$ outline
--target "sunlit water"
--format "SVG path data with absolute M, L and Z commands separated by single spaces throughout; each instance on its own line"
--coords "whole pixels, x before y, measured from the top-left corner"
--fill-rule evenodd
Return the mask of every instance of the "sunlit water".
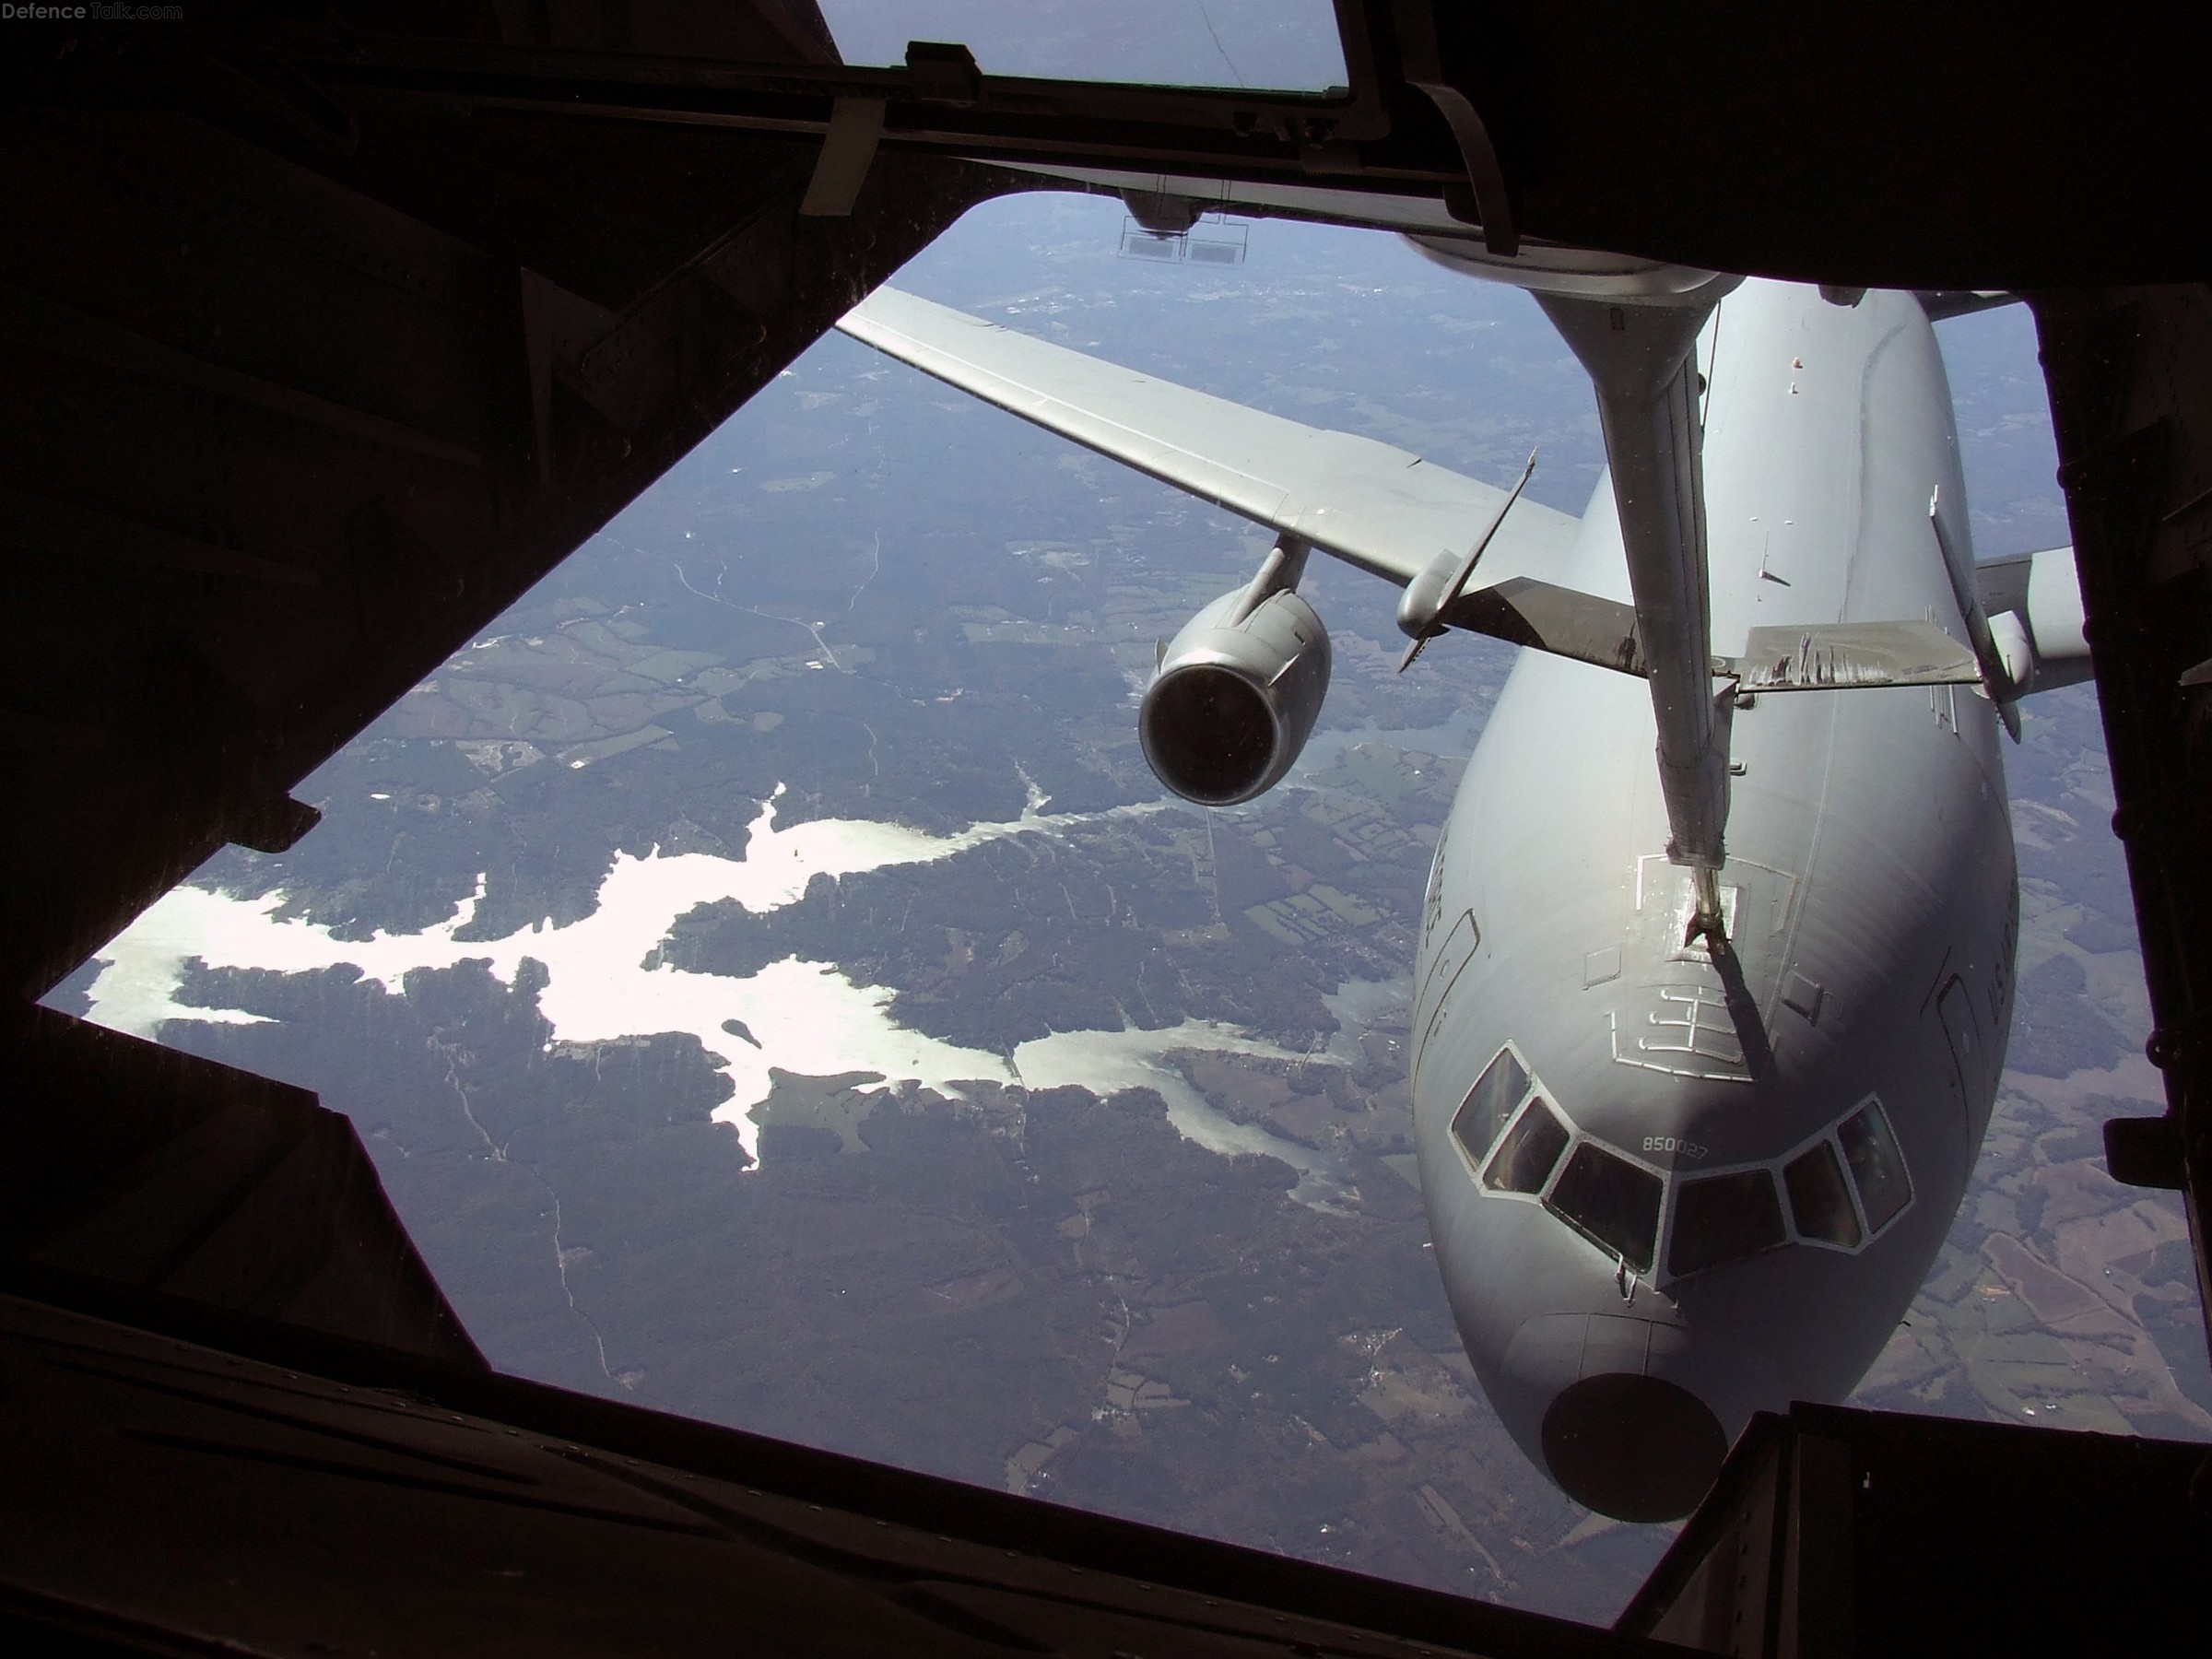
M 1065 833 L 1087 815 L 1045 815 L 1037 791 L 1020 818 L 940 837 L 889 823 L 825 819 L 778 828 L 776 791 L 753 822 L 744 858 L 699 854 L 617 855 L 590 915 L 562 926 L 545 922 L 494 940 L 461 938 L 484 898 L 483 879 L 446 921 L 418 932 L 340 940 L 325 925 L 280 917 L 282 891 L 247 900 L 186 885 L 169 893 L 97 955 L 102 969 L 88 989 L 92 1021 L 152 1039 L 166 1020 L 261 1024 L 265 1016 L 176 1000 L 188 965 L 302 974 L 348 965 L 387 994 L 402 994 L 406 973 L 482 960 L 508 986 L 526 958 L 543 964 L 548 976 L 537 1002 L 556 1042 L 581 1044 L 666 1033 L 692 1035 L 734 1090 L 715 1113 L 757 1159 L 759 1129 L 752 1113 L 772 1092 L 771 1068 L 805 1076 L 879 1073 L 886 1088 L 909 1080 L 951 1097 L 978 1081 L 1040 1088 L 1077 1085 L 1102 1096 L 1138 1087 L 1158 1090 L 1180 1133 L 1218 1153 L 1267 1153 L 1298 1170 L 1300 1199 L 1328 1207 L 1352 1189 L 1339 1160 L 1222 1114 L 1173 1065 L 1173 1053 L 1201 1051 L 1318 1064 L 1341 1064 L 1338 1054 L 1299 1055 L 1230 1026 L 1192 1020 L 1163 1030 L 1067 1031 L 1019 1044 L 1011 1057 L 940 1041 L 895 1021 L 889 987 L 856 985 L 833 964 L 787 958 L 741 978 L 644 964 L 677 918 L 700 905 L 731 900 L 758 914 L 794 904 L 813 879 L 940 861 L 997 839 Z M 754 1041 L 724 1030 L 735 1020 Z

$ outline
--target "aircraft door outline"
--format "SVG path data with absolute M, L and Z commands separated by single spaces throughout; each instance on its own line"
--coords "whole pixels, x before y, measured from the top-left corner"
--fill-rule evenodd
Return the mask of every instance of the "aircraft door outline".
M 1478 951 L 1482 934 L 1471 909 L 1463 911 L 1429 968 L 1416 1008 L 1417 1019 L 1423 1005 L 1430 1005 L 1429 1017 L 1418 1025 L 1413 1061 L 1413 1075 L 1417 1090 L 1427 1052 L 1441 1030 L 1453 988 Z
M 1971 994 L 1962 974 L 1950 974 L 1936 1000 L 1936 1013 L 1943 1029 L 1951 1062 L 1954 1108 L 1952 1127 L 1962 1142 L 1967 1139 L 1975 1100 L 1990 1080 L 1985 1073 L 1989 1044 Z

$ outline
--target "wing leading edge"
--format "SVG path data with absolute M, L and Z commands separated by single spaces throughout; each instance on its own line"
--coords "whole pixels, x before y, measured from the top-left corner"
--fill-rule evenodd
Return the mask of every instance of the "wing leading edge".
M 887 287 L 845 315 L 837 325 L 849 335 L 986 402 L 1158 479 L 1405 587 L 1425 574 L 1440 587 L 1510 495 L 1374 440 L 1313 428 L 1125 369 Z M 1432 620 L 1633 676 L 1647 674 L 1632 606 L 1540 580 L 1566 560 L 1581 522 L 1521 497 L 1499 523 L 1479 567 L 1483 585 L 1459 594 Z M 1759 630 L 1746 659 L 1714 658 L 1713 675 L 1742 679 L 1747 690 L 1830 689 L 1897 684 L 1970 683 L 1979 677 L 1972 654 L 1929 623 L 1830 625 Z
M 1311 427 L 1119 367 L 889 288 L 880 288 L 837 324 L 848 335 L 1006 411 L 1241 516 L 1297 537 L 1362 570 L 1404 586 L 1441 555 L 1458 559 L 1508 494 L 1376 441 Z M 1513 508 L 1483 560 L 1484 581 L 1556 569 L 1571 547 L 1580 521 L 1523 498 Z

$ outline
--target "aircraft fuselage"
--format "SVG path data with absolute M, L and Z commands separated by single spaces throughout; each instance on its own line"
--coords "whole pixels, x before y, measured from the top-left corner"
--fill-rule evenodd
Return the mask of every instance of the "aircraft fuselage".
M 1482 1382 L 1516 1441 L 1574 1497 L 1609 1513 L 1655 1520 L 1688 1511 L 1751 1411 L 1847 1395 L 1892 1336 L 1961 1201 L 1991 1108 L 2011 1007 L 2018 887 L 1994 710 L 1973 688 L 1894 688 L 1767 694 L 1734 712 L 1724 951 L 1684 943 L 1690 877 L 1668 859 L 1650 696 L 1641 682 L 1529 650 L 1514 667 L 1461 785 L 1431 873 L 1415 978 L 1414 1095 L 1422 1177 L 1439 1262 L 1458 1327 Z M 1910 295 L 1874 293 L 1845 308 L 1806 288 L 1750 281 L 1724 301 L 1698 349 L 1709 382 L 1703 439 L 1713 649 L 1736 653 L 1752 626 L 1929 618 L 1962 632 L 1945 558 L 1971 559 L 1950 394 L 1931 325 Z M 1600 481 L 1562 584 L 1627 600 L 1623 548 L 1610 481 Z

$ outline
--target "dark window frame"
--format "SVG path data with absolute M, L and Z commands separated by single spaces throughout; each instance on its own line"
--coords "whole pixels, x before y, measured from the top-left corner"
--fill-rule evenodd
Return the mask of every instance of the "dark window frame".
M 1768 1171 L 1780 1195 L 1787 1245 L 1801 1245 L 1848 1257 L 1862 1254 L 1900 1222 L 1918 1200 L 1917 1182 L 1885 1105 L 1877 1095 L 1869 1092 L 1817 1133 L 1778 1156 L 1711 1171 L 1687 1171 L 1677 1168 L 1663 1172 L 1666 1186 L 1660 1232 L 1660 1262 L 1671 1264 L 1680 1188 L 1689 1182 L 1759 1169 Z M 1795 1203 L 1788 1185 L 1787 1169 L 1824 1145 L 1834 1162 L 1858 1236 L 1854 1243 L 1845 1244 L 1806 1233 L 1798 1226 Z M 1856 1172 L 1841 1139 L 1841 1128 L 1870 1110 L 1877 1113 L 1905 1190 L 1905 1200 L 1877 1228 L 1875 1224 Z M 1651 1282 L 1663 1286 L 1695 1275 L 1674 1275 L 1671 1267 L 1656 1273 Z M 1578 1125 L 1577 1139 L 1584 1138 Z M 1694 1272 L 1717 1270 L 1710 1266 Z
M 1481 1194 L 1536 1204 L 1609 1258 L 1621 1261 L 1624 1254 L 1553 1203 L 1554 1189 L 1584 1144 L 1660 1182 L 1659 1206 L 1649 1265 L 1627 1264 L 1644 1282 L 1662 1287 L 1798 1244 L 1841 1255 L 1860 1255 L 1899 1222 L 1918 1199 L 1917 1184 L 1886 1108 L 1877 1094 L 1865 1095 L 1815 1135 L 1777 1156 L 1710 1171 L 1662 1169 L 1582 1128 L 1572 1114 L 1547 1089 L 1516 1044 L 1508 1040 L 1494 1053 L 1447 1123 L 1446 1132 Z M 1672 1267 L 1682 1189 L 1689 1183 L 1755 1171 L 1764 1171 L 1780 1213 L 1784 1237 L 1747 1255 L 1675 1272 Z M 1787 1179 L 1790 1167 L 1824 1147 L 1833 1162 L 1859 1237 L 1851 1244 L 1806 1233 L 1798 1225 L 1796 1200 Z M 1871 1111 L 1877 1112 L 1903 1185 L 1904 1200 L 1878 1227 L 1875 1225 L 1857 1171 L 1841 1139 L 1841 1127 Z M 1540 1107 L 1567 1134 L 1540 1183 L 1530 1191 L 1497 1184 L 1489 1178 L 1500 1150 L 1531 1112 Z M 1458 1129 L 1485 1077 L 1508 1056 L 1524 1081 L 1521 1093 L 1479 1155 L 1470 1149 Z

